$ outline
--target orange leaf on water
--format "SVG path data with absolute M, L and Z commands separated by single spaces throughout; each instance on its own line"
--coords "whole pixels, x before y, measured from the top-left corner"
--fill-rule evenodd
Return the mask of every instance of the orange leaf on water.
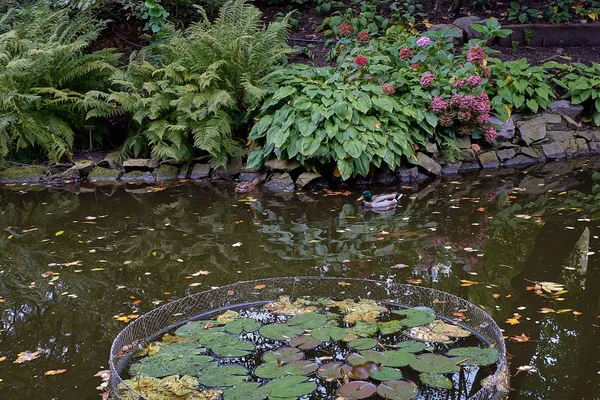
M 50 370 L 45 372 L 44 375 L 47 376 L 55 375 L 63 373 L 67 370 L 65 369 L 59 369 L 57 370 Z
M 523 333 L 521 335 L 517 335 L 512 337 L 510 337 L 510 340 L 514 342 L 521 343 L 529 341 L 529 339 L 531 338 Z

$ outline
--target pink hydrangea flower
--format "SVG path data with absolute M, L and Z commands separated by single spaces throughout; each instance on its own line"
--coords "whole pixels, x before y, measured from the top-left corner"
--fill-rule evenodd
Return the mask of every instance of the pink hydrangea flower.
M 414 70 L 415 70 L 419 68 L 419 64 L 415 64 L 417 63 L 413 64 L 409 67 Z
M 383 90 L 384 94 L 390 96 L 394 94 L 395 93 L 395 89 L 393 85 L 394 84 L 389 83 L 385 83 L 380 85 L 380 86 Z
M 431 43 L 431 39 L 427 37 L 423 36 L 416 41 L 417 45 L 421 47 L 425 47 L 429 45 Z
M 368 58 L 358 55 L 360 56 L 356 56 L 353 62 L 356 65 L 363 67 L 367 65 L 369 61 Z
M 438 113 L 444 110 L 448 107 L 448 102 L 437 96 L 435 96 L 432 100 L 430 104 L 432 108 L 433 112 Z
M 427 72 L 421 76 L 420 81 L 420 85 L 426 87 L 431 86 L 432 82 L 436 79 L 435 75 L 430 72 Z
M 471 75 L 473 76 L 469 76 L 466 81 L 467 85 L 471 87 L 476 87 L 482 84 L 482 79 L 481 77 L 476 75 Z
M 349 36 L 353 34 L 354 32 L 354 28 L 353 26 L 349 24 L 344 23 L 340 25 L 338 29 L 338 32 L 340 36 Z
M 491 74 L 491 72 L 489 68 L 485 66 L 482 66 L 482 73 L 483 77 L 488 78 L 490 78 Z
M 464 87 L 465 81 L 461 79 L 458 79 L 451 85 L 455 88 L 460 89 Z
M 402 47 L 399 52 L 399 58 L 403 60 L 405 60 L 413 57 L 415 51 L 406 47 Z
M 486 131 L 485 133 L 485 137 L 487 141 L 491 143 L 492 142 L 497 138 L 498 134 L 496 130 L 493 126 L 489 126 Z
M 357 41 L 363 43 L 368 42 L 370 39 L 370 35 L 368 32 L 364 31 L 357 33 Z
M 485 58 L 485 53 L 483 48 L 479 46 L 474 46 L 469 49 L 467 53 L 467 61 L 474 63 L 472 64 L 480 65 L 482 64 Z

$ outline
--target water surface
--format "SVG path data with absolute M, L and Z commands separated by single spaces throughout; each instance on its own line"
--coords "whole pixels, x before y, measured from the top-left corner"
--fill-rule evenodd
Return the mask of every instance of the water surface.
M 0 398 L 4 399 L 99 399 L 99 379 L 92 376 L 106 367 L 110 345 L 115 335 L 134 317 L 169 301 L 216 286 L 257 278 L 307 275 L 369 278 L 416 284 L 448 291 L 485 308 L 505 331 L 511 359 L 513 399 L 599 399 L 600 388 L 600 202 L 592 178 L 599 162 L 574 161 L 542 165 L 504 175 L 486 173 L 410 186 L 377 186 L 373 192 L 399 191 L 405 194 L 398 209 L 381 214 L 363 210 L 356 200 L 364 188 L 292 193 L 273 193 L 257 190 L 251 199 L 233 195 L 234 183 L 199 182 L 150 188 L 127 186 L 40 188 L 18 185 L 0 188 L 0 357 L 8 357 L 0 365 Z M 567 292 L 547 298 L 527 289 L 542 280 L 564 284 Z M 45 350 L 39 358 L 19 364 L 12 363 L 21 351 Z M 508 339 L 524 333 L 530 340 L 520 343 Z M 44 371 L 66 369 L 61 375 L 45 376 Z M 533 371 L 518 371 L 521 366 L 535 366 Z

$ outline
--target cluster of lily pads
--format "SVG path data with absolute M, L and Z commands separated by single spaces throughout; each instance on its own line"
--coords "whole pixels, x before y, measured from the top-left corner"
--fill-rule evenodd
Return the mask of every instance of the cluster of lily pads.
M 237 311 L 229 310 L 213 319 L 189 322 L 144 348 L 129 367 L 131 378 L 124 382 L 149 399 L 276 400 L 335 398 L 349 399 L 382 398 L 392 400 L 408 400 L 416 397 L 426 387 L 441 390 L 453 389 L 455 384 L 451 378 L 463 368 L 491 366 L 497 362 L 499 355 L 496 349 L 487 347 L 479 340 L 474 340 L 470 331 L 437 318 L 433 310 L 425 307 L 404 309 L 367 300 L 340 300 L 324 299 L 312 300 L 281 297 L 278 301 Z M 419 384 L 405 378 L 418 376 Z M 459 347 L 464 341 L 472 345 Z

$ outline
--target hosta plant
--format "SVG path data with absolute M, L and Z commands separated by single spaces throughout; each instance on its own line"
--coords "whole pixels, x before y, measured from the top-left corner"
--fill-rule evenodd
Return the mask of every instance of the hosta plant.
M 254 145 L 248 161 L 249 166 L 258 166 L 271 157 L 282 159 L 296 159 L 308 168 L 333 163 L 342 179 L 368 174 L 370 166 L 394 168 L 399 166 L 403 158 L 413 158 L 413 144 L 425 142 L 425 132 L 419 125 L 425 118 L 423 112 L 408 102 L 393 96 L 393 85 L 376 83 L 356 76 L 352 79 L 341 71 L 330 68 L 312 68 L 302 65 L 294 65 L 272 76 L 269 93 L 250 135 Z M 357 69 L 363 68 L 369 59 L 356 57 Z

